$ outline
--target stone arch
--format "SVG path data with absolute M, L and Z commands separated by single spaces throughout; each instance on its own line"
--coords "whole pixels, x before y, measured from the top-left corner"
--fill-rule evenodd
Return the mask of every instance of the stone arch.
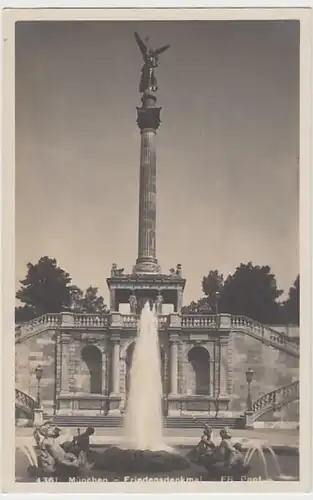
M 187 357 L 192 370 L 192 380 L 191 389 L 193 394 L 202 395 L 210 395 L 210 355 L 208 351 L 205 347 L 201 346 L 193 346 L 189 351 Z
M 88 380 L 89 392 L 92 394 L 102 394 L 102 353 L 100 349 L 96 346 L 92 345 L 86 345 L 81 352 L 81 358 L 85 365 L 87 369 L 86 373 Z

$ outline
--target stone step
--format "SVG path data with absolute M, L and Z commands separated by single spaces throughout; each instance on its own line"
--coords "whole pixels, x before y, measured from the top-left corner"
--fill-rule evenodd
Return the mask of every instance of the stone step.
M 202 428 L 205 422 L 206 423 L 214 428 L 221 428 L 226 426 L 232 428 L 243 428 L 244 423 L 242 418 L 228 417 L 212 418 L 214 417 L 198 417 L 194 418 L 186 416 L 178 416 L 176 417 L 167 417 L 163 419 L 163 424 L 165 428 Z M 96 427 L 104 427 L 117 428 L 123 425 L 123 416 L 88 416 L 78 415 L 66 416 L 59 415 L 52 418 L 57 425 L 64 427 L 85 427 L 89 426 Z

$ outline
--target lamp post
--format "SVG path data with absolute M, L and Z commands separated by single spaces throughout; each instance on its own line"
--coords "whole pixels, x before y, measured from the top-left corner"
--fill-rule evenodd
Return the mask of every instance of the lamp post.
M 40 364 L 36 367 L 35 371 L 37 382 L 37 406 L 39 409 L 41 405 L 40 396 L 40 383 L 42 376 L 43 372 L 43 368 Z
M 248 385 L 247 404 L 247 411 L 251 412 L 252 411 L 252 407 L 251 390 L 251 383 L 253 378 L 254 372 L 251 368 L 248 368 L 247 372 L 246 370 L 246 380 Z

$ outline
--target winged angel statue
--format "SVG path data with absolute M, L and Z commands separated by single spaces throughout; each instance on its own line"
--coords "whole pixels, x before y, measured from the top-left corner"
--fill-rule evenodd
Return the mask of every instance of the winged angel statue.
M 158 49 L 151 49 L 148 45 L 149 38 L 146 38 L 145 41 L 142 40 L 137 32 L 135 32 L 134 35 L 139 48 L 142 54 L 144 62 L 141 72 L 141 78 L 139 88 L 139 92 L 142 93 L 149 90 L 154 92 L 158 90 L 157 81 L 154 72 L 155 68 L 158 67 L 159 59 L 159 55 L 168 49 L 171 45 L 165 45 Z

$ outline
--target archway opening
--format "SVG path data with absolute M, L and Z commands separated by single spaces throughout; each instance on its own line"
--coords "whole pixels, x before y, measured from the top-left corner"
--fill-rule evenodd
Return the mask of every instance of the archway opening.
M 87 346 L 82 349 L 81 354 L 82 360 L 86 365 L 88 369 L 89 375 L 89 392 L 92 394 L 102 394 L 102 354 L 100 350 L 95 346 Z
M 199 395 L 210 395 L 210 357 L 208 351 L 202 347 L 198 346 L 191 349 L 188 354 L 188 360 L 190 364 L 192 369 L 193 379 L 193 384 L 192 384 L 194 388 L 193 393 Z

